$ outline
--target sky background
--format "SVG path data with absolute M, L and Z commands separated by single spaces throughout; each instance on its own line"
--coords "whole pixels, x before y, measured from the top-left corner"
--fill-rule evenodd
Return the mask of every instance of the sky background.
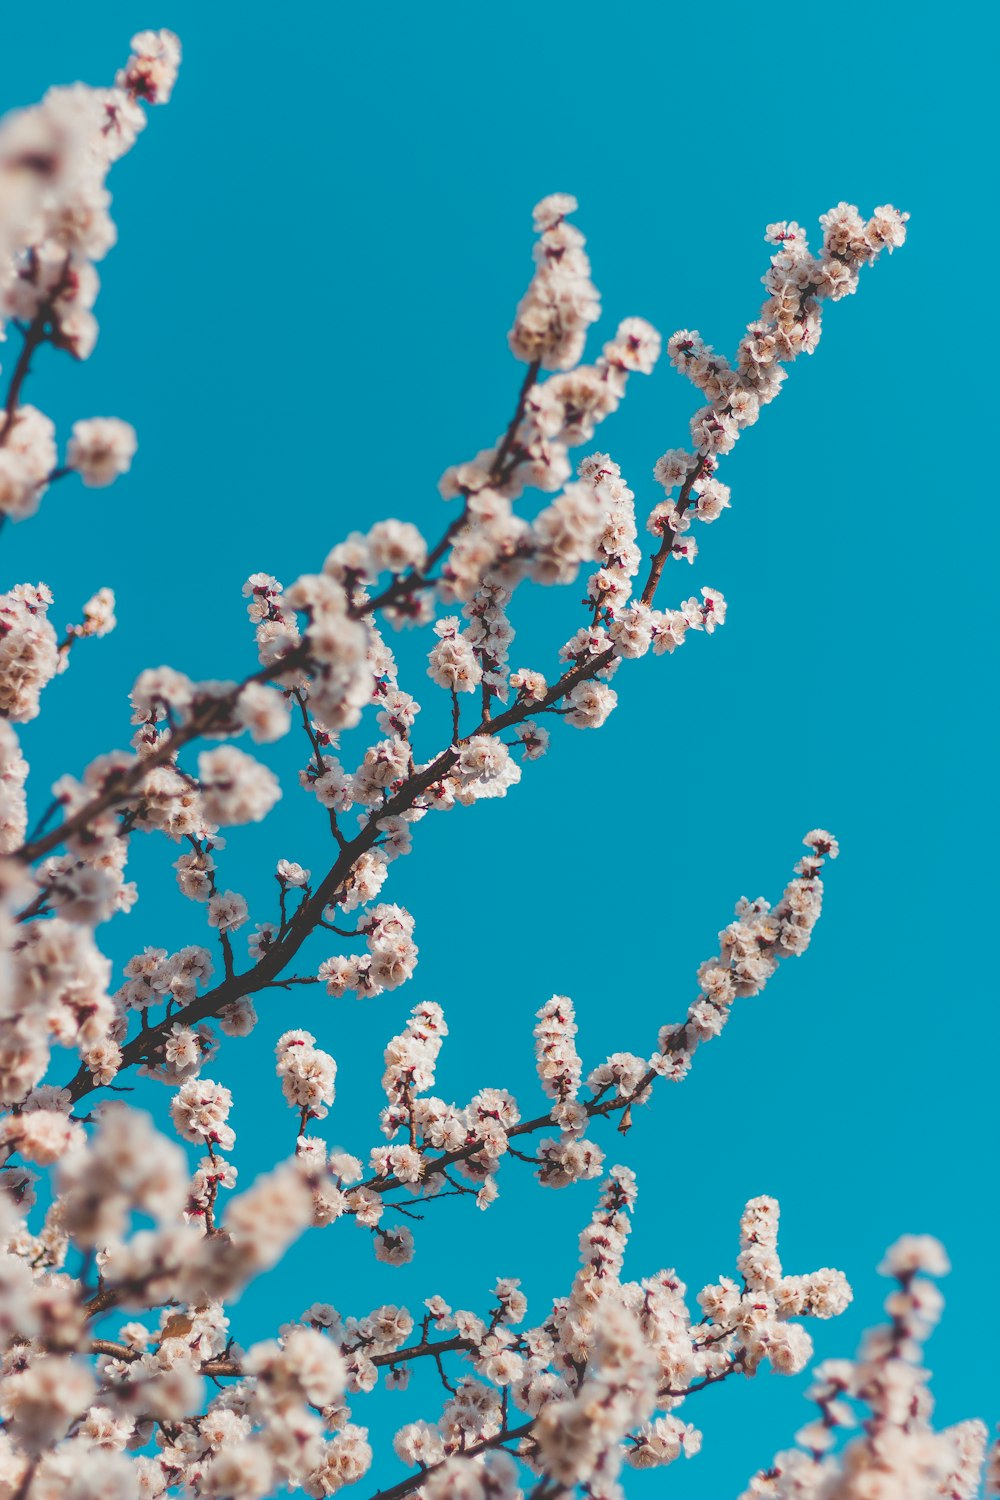
M 104 583 L 118 594 L 119 632 L 81 647 L 24 737 L 39 811 L 54 777 L 129 739 L 127 691 L 141 668 L 167 662 L 196 676 L 243 676 L 255 661 L 240 588 L 250 571 L 313 572 L 345 532 L 396 515 L 437 536 L 448 518 L 435 486 L 445 465 L 472 456 L 505 426 L 522 373 L 504 339 L 530 271 L 532 204 L 553 190 L 574 192 L 605 309 L 589 357 L 626 314 L 693 329 L 728 353 L 761 302 L 767 222 L 792 217 L 809 226 L 838 199 L 911 211 L 908 245 L 864 275 L 858 296 L 829 308 L 818 353 L 795 364 L 781 396 L 723 464 L 733 509 L 700 537 L 701 557 L 667 575 L 665 602 L 715 585 L 731 606 L 725 630 L 619 672 L 619 709 L 597 734 L 555 725 L 551 752 L 506 799 L 421 823 L 415 855 L 394 865 L 383 895 L 413 911 L 421 963 L 406 988 L 369 1003 L 276 992 L 250 1042 L 227 1044 L 212 1074 L 233 1087 L 243 1180 L 293 1149 L 295 1129 L 268 1062 L 280 1030 L 308 1025 L 342 1067 L 325 1138 L 363 1155 L 376 1141 L 382 1049 L 419 1000 L 441 1001 L 450 1024 L 437 1091 L 461 1103 L 486 1084 L 509 1086 L 534 1114 L 533 1013 L 554 991 L 574 997 L 587 1068 L 616 1048 L 649 1052 L 661 1023 L 681 1018 L 738 896 L 778 898 L 808 828 L 827 825 L 843 843 L 812 949 L 736 1014 L 681 1088 L 661 1088 L 626 1140 L 597 1128 L 609 1157 L 637 1170 L 640 1194 L 627 1275 L 675 1267 L 692 1290 L 733 1270 L 741 1205 L 761 1192 L 780 1198 L 785 1269 L 844 1268 L 857 1292 L 844 1318 L 811 1328 L 819 1355 L 849 1355 L 879 1312 L 881 1252 L 904 1230 L 939 1234 L 953 1257 L 945 1321 L 929 1349 L 941 1421 L 1000 1416 L 990 1343 L 972 1336 L 997 1267 L 995 884 L 995 505 L 982 461 L 993 299 L 981 243 L 996 227 L 982 188 L 987 62 L 979 6 L 879 5 L 862 17 L 810 14 L 755 20 L 750 8 L 583 3 L 326 6 L 55 0 L 5 15 L 0 105 L 32 103 L 51 82 L 109 82 L 139 27 L 171 25 L 186 47 L 177 93 L 111 177 L 121 241 L 101 268 L 100 343 L 85 368 L 46 354 L 27 391 L 67 431 L 75 418 L 116 413 L 135 424 L 141 445 L 131 476 L 107 492 L 60 484 L 34 520 L 2 534 L 3 586 L 43 578 L 54 590 L 57 629 Z M 428 1207 L 411 1267 L 384 1269 L 352 1222 L 311 1234 L 238 1307 L 239 1337 L 263 1337 L 318 1298 L 349 1314 L 433 1294 L 482 1312 L 497 1274 L 520 1275 L 535 1316 L 568 1287 L 597 1184 L 546 1194 L 512 1161 L 488 1217 L 455 1200 Z M 808 1417 L 803 1378 L 763 1375 L 693 1397 L 683 1410 L 706 1434 L 700 1457 L 628 1480 L 630 1497 L 733 1498 Z M 278 856 L 320 868 L 327 857 L 321 810 L 293 782 L 298 746 L 266 752 L 287 773 L 285 802 L 260 828 L 233 833 L 221 877 L 269 919 Z M 647 510 L 659 495 L 650 470 L 663 449 L 684 444 L 697 393 L 664 362 L 598 433 Z M 172 845 L 134 840 L 140 906 L 101 934 L 118 963 L 149 942 L 171 948 L 203 940 L 202 913 L 175 893 Z M 520 598 L 512 660 L 552 673 L 557 649 L 579 622 L 575 588 Z M 408 1393 L 355 1403 L 381 1452 L 360 1496 L 400 1476 L 385 1433 L 440 1406 L 423 1378 Z M 425 753 L 446 740 L 446 706 L 408 640 L 403 684 L 422 699 Z M 163 1117 L 168 1091 L 148 1084 L 135 1097 Z

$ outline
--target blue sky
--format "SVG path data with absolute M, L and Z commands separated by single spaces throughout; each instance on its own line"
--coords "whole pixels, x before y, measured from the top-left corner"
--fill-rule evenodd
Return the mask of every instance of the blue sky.
M 375 1144 L 382 1048 L 418 999 L 440 1000 L 451 1024 L 438 1084 L 449 1099 L 500 1083 L 533 1104 L 533 1013 L 555 990 L 575 998 L 587 1066 L 617 1047 L 645 1051 L 694 996 L 694 974 L 740 895 L 778 897 L 808 827 L 830 826 L 843 844 L 812 950 L 737 1014 L 682 1088 L 659 1093 L 625 1142 L 601 1141 L 639 1173 L 640 1198 L 628 1269 L 636 1277 L 673 1265 L 693 1289 L 733 1268 L 740 1206 L 761 1191 L 781 1198 L 786 1268 L 843 1267 L 858 1292 L 849 1314 L 816 1330 L 819 1354 L 850 1354 L 883 1295 L 873 1267 L 903 1230 L 938 1233 L 953 1256 L 946 1319 L 930 1349 L 941 1419 L 1000 1416 L 988 1397 L 993 1358 L 969 1333 L 997 1267 L 995 1075 L 998 1028 L 989 936 L 994 914 L 996 714 L 987 644 L 994 626 L 996 520 L 981 459 L 992 297 L 981 244 L 996 228 L 982 189 L 987 78 L 982 8 L 885 4 L 860 17 L 796 15 L 756 22 L 748 8 L 582 3 L 325 7 L 103 1 L 100 8 L 54 3 L 4 17 L 0 104 L 29 103 L 52 81 L 108 80 L 140 26 L 171 25 L 187 51 L 178 91 L 111 179 L 121 240 L 102 268 L 101 341 L 86 368 L 42 359 L 28 394 L 59 421 L 115 413 L 136 424 L 141 448 L 130 478 L 105 493 L 62 484 L 31 523 L 3 532 L 4 585 L 43 577 L 55 591 L 57 627 L 102 583 L 117 590 L 120 631 L 82 649 L 24 738 L 39 807 L 55 775 L 128 738 L 126 692 L 140 668 L 166 661 L 197 676 L 240 676 L 253 661 L 240 586 L 250 571 L 312 572 L 343 533 L 395 514 L 437 535 L 446 518 L 435 488 L 441 469 L 490 443 L 506 421 L 521 373 L 504 338 L 530 270 L 532 204 L 554 189 L 576 193 L 605 313 L 590 352 L 625 314 L 644 315 L 665 333 L 686 325 L 727 351 L 761 301 L 768 221 L 815 218 L 839 199 L 910 210 L 910 242 L 863 277 L 859 296 L 828 310 L 822 342 L 723 468 L 734 504 L 672 584 L 678 599 L 710 583 L 731 605 L 725 630 L 619 674 L 620 708 L 599 734 L 556 729 L 552 751 L 506 800 L 429 821 L 384 893 L 413 911 L 421 965 L 406 989 L 368 1004 L 278 994 L 250 1043 L 225 1050 L 214 1073 L 236 1089 L 241 1165 L 285 1155 L 295 1132 L 267 1063 L 274 1037 L 290 1023 L 311 1026 L 342 1066 L 327 1138 L 359 1153 Z M 568 1287 L 593 1188 L 541 1196 L 514 1162 L 488 1217 L 449 1201 L 428 1209 L 413 1266 L 391 1274 L 351 1224 L 311 1235 L 240 1305 L 240 1335 L 259 1338 L 318 1298 L 348 1313 L 440 1292 L 457 1305 L 482 1308 L 496 1274 L 520 1275 L 536 1310 Z M 686 1414 L 706 1431 L 704 1452 L 663 1479 L 633 1478 L 629 1494 L 700 1500 L 735 1494 L 805 1420 L 804 1381 L 765 1376 L 693 1398 Z M 662 450 L 684 443 L 696 393 L 664 363 L 598 434 L 644 503 L 658 498 L 649 471 Z M 319 866 L 326 853 L 316 807 L 289 782 L 285 803 L 262 828 L 233 835 L 223 877 L 266 918 L 276 857 Z M 172 890 L 172 846 L 136 844 L 140 907 L 103 934 L 113 955 L 200 940 L 199 915 Z M 573 589 L 521 606 L 514 657 L 546 670 L 577 622 Z M 374 1433 L 436 1410 L 433 1388 L 374 1402 Z M 412 644 L 403 651 L 431 743 L 447 729 Z M 148 1086 L 137 1096 L 162 1114 L 167 1093 Z

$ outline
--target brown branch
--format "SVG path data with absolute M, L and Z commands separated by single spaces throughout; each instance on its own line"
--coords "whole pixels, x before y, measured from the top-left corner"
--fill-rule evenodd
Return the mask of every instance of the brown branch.
M 381 593 L 359 605 L 352 606 L 348 613 L 354 618 L 359 618 L 394 604 L 397 600 L 432 584 L 430 577 L 431 570 L 447 550 L 450 544 L 467 520 L 468 510 L 467 505 L 451 522 L 438 542 L 428 554 L 423 566 L 408 575 L 396 577 Z
M 742 1369 L 744 1357 L 742 1353 L 733 1358 L 721 1371 L 709 1375 L 685 1388 L 677 1389 L 668 1387 L 660 1389 L 659 1396 L 680 1399 L 705 1389 L 712 1385 L 725 1380 L 734 1373 Z M 726 1336 L 732 1333 L 734 1329 L 728 1329 L 719 1337 Z
M 472 1350 L 476 1346 L 472 1340 L 456 1336 L 455 1338 L 435 1342 L 430 1340 L 392 1352 L 369 1356 L 377 1366 L 392 1366 L 422 1357 L 431 1357 L 438 1361 L 444 1353 Z
M 131 1346 L 104 1339 L 95 1339 L 90 1341 L 89 1353 L 93 1355 L 102 1355 L 128 1362 L 133 1362 L 141 1357 L 142 1351 L 137 1350 Z
M 304 730 L 308 738 L 313 751 L 314 763 L 318 775 L 323 775 L 326 768 L 324 760 L 322 748 L 308 712 L 307 698 L 297 689 L 291 694 L 299 707 Z
M 427 1356 L 438 1362 L 445 1353 L 469 1351 L 475 1347 L 473 1340 L 456 1337 L 448 1340 L 432 1341 L 426 1340 L 422 1343 L 387 1352 L 367 1356 L 376 1367 L 391 1367 Z M 146 1351 L 128 1345 L 105 1339 L 92 1339 L 88 1351 L 91 1355 L 102 1355 L 132 1363 L 140 1359 Z M 242 1378 L 245 1372 L 238 1360 L 221 1356 L 204 1361 L 198 1368 L 203 1376 L 218 1378 Z M 347 1357 L 356 1352 L 365 1353 L 363 1346 L 343 1351 Z M 115 1303 L 109 1302 L 105 1310 Z
M 6 418 L 3 429 L 0 433 L 0 448 L 6 446 L 15 425 L 14 420 L 24 383 L 30 371 L 31 360 L 38 348 L 48 340 L 46 329 L 50 309 L 47 301 L 26 330 L 18 357 L 12 373 L 4 409 Z
M 299 706 L 303 728 L 313 751 L 313 762 L 318 776 L 323 776 L 325 769 L 323 749 L 308 710 L 308 700 L 299 689 L 295 689 L 291 695 Z M 333 808 L 328 808 L 328 814 L 331 833 L 339 846 L 343 847 L 345 841 L 340 830 L 336 812 Z M 281 897 L 282 907 L 282 918 L 281 929 L 285 928 L 284 911 L 285 892 L 283 888 Z
M 616 1094 L 605 1098 L 599 1095 L 583 1104 L 589 1118 L 607 1117 L 615 1113 L 628 1110 L 656 1080 L 660 1075 L 651 1067 L 640 1079 L 635 1088 L 625 1095 Z M 439 1173 L 446 1173 L 449 1167 L 483 1153 L 484 1147 L 482 1141 L 476 1141 L 429 1159 L 425 1164 L 422 1180 Z M 663 1053 L 693 1051 L 697 1043 L 686 1022 L 675 1029 Z M 516 1124 L 506 1131 L 508 1138 L 532 1133 L 554 1125 L 550 1112 Z M 404 1185 L 400 1179 L 390 1176 L 385 1178 L 371 1178 L 359 1185 L 376 1193 L 382 1194 Z
M 243 690 L 251 683 L 264 683 L 304 665 L 306 661 L 305 644 L 301 643 L 282 659 L 251 674 L 227 694 L 201 702 L 187 721 L 168 732 L 155 750 L 139 757 L 130 765 L 109 775 L 104 789 L 48 834 L 27 843 L 12 854 L 24 864 L 32 863 L 84 830 L 94 818 L 125 800 L 150 770 L 168 763 L 180 748 L 199 737 L 217 721 L 225 722 Z
M 665 527 L 659 548 L 652 560 L 649 574 L 641 596 L 641 602 L 647 606 L 651 604 L 660 580 L 665 563 L 672 551 L 677 532 Z M 676 513 L 678 517 L 683 515 L 692 502 L 691 497 L 694 484 L 704 471 L 707 461 L 706 456 L 701 455 L 689 471 L 681 487 L 676 505 Z
M 41 1457 L 36 1457 L 29 1462 L 18 1486 L 11 1496 L 11 1500 L 26 1500 L 39 1465 L 41 1461 Z
M 344 845 L 334 865 L 309 899 L 302 903 L 291 920 L 287 934 L 264 953 L 254 969 L 227 978 L 217 986 L 138 1035 L 122 1049 L 122 1068 L 144 1061 L 156 1051 L 175 1023 L 188 1026 L 213 1015 L 232 1002 L 266 987 L 275 980 L 320 921 L 326 906 L 332 903 L 360 855 L 374 845 L 379 833 L 378 820 L 404 811 L 411 806 L 418 796 L 447 773 L 457 759 L 458 751 L 450 747 L 421 772 L 412 777 L 377 812 L 354 839 Z M 74 1103 L 97 1087 L 90 1072 L 83 1067 L 67 1086 Z
M 13 370 L 4 408 L 6 419 L 3 430 L 0 434 L 0 448 L 6 445 L 14 427 L 13 419 L 17 410 L 23 385 L 30 371 L 31 359 L 42 344 L 57 341 L 58 329 L 54 315 L 55 304 L 70 283 L 71 255 L 67 254 L 57 281 L 47 292 L 30 323 L 23 332 L 23 342 Z M 54 477 L 61 477 L 64 471 L 54 471 Z
M 509 1442 L 519 1441 L 530 1435 L 537 1419 L 533 1419 L 519 1427 L 503 1429 L 495 1435 L 463 1450 L 454 1456 L 465 1458 L 471 1458 Z M 378 1491 L 370 1500 L 397 1500 L 423 1485 L 426 1481 L 447 1460 L 443 1460 L 436 1464 L 430 1465 L 404 1480 L 387 1489 Z
M 541 360 L 534 360 L 529 365 L 520 388 L 516 409 L 492 464 L 489 477 L 492 483 L 497 483 L 505 477 L 505 465 L 511 453 L 519 424 L 523 416 L 528 394 L 535 384 L 541 368 Z
M 399 598 L 431 585 L 430 574 L 468 518 L 468 507 L 466 503 L 459 515 L 453 519 L 438 542 L 428 554 L 422 566 L 405 577 L 398 577 L 381 593 L 365 603 L 348 611 L 355 617 L 378 610 L 396 602 Z M 529 392 L 536 382 L 541 366 L 540 361 L 534 361 L 529 366 L 521 385 L 515 409 L 493 461 L 489 475 L 490 484 L 504 483 L 515 465 L 508 465 Z
M 530 1436 L 538 1418 L 534 1418 L 516 1428 L 504 1428 L 498 1434 L 452 1456 L 467 1458 L 473 1458 L 486 1451 L 497 1448 L 508 1442 L 519 1441 Z M 421 1486 L 429 1476 L 442 1466 L 443 1462 L 428 1466 L 416 1474 L 390 1488 L 377 1492 L 370 1500 L 397 1500 Z M 725 1370 L 696 1383 L 685 1389 L 668 1393 L 673 1396 L 680 1397 L 695 1393 L 727 1378 L 742 1366 L 738 1357 Z M 561 1487 L 557 1487 L 551 1495 L 558 1494 Z

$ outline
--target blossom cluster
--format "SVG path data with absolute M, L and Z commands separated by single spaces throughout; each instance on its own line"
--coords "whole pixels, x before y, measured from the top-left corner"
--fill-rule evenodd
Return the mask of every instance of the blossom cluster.
M 63 472 L 78 472 L 86 485 L 103 487 L 128 470 L 137 445 L 134 429 L 117 418 L 97 418 L 76 422 L 67 448 L 64 471 L 58 469 L 54 423 L 36 407 L 19 405 L 17 398 L 35 351 L 46 343 L 84 361 L 94 348 L 99 328 L 93 310 L 100 283 L 96 267 L 116 241 L 106 180 L 110 167 L 133 146 L 146 121 L 143 105 L 168 101 L 180 63 L 180 46 L 171 31 L 146 32 L 133 37 L 131 56 L 111 89 L 52 88 L 40 105 L 8 117 L 0 127 L 0 338 L 8 321 L 22 330 L 22 349 L 10 379 L 13 398 L 0 418 L 0 517 L 20 520 L 35 513 L 49 483 Z
M 936 1500 L 942 1496 L 975 1500 L 983 1478 L 988 1434 L 985 1424 L 977 1420 L 964 1421 L 942 1430 L 935 1430 L 928 1372 L 921 1364 L 922 1347 L 940 1317 L 942 1298 L 934 1281 L 950 1270 L 942 1244 L 929 1235 L 906 1235 L 890 1248 L 880 1269 L 897 1283 L 884 1304 L 890 1322 L 868 1333 L 857 1360 L 830 1359 L 817 1366 L 808 1395 L 819 1411 L 796 1435 L 797 1447 L 778 1454 L 770 1466 L 756 1475 L 740 1500 L 909 1500 Z M 996 1467 L 1000 1451 L 997 1443 L 991 1463 Z M 989 1493 L 996 1493 L 996 1468 L 993 1476 Z M 842 1443 L 842 1438 L 853 1431 L 859 1434 Z
M 517 1438 L 516 1458 L 530 1469 L 611 1500 L 622 1463 L 646 1469 L 697 1452 L 701 1436 L 678 1412 L 689 1395 L 766 1361 L 783 1374 L 802 1367 L 810 1346 L 798 1318 L 836 1316 L 851 1295 L 839 1271 L 784 1276 L 776 1253 L 777 1204 L 755 1199 L 744 1212 L 737 1269 L 745 1289 L 726 1279 L 698 1294 L 704 1316 L 693 1319 L 682 1283 L 671 1269 L 632 1283 L 620 1280 L 636 1191 L 632 1172 L 614 1166 L 580 1242 L 581 1266 L 569 1292 L 526 1330 L 527 1302 L 513 1277 L 498 1281 L 489 1317 L 453 1308 L 438 1294 L 427 1299 L 420 1322 L 404 1307 L 388 1303 L 358 1317 L 315 1303 L 272 1338 L 243 1349 L 232 1337 L 224 1299 L 272 1262 L 309 1221 L 313 1198 L 352 1165 L 308 1149 L 229 1203 L 222 1228 L 214 1221 L 218 1188 L 234 1186 L 235 1172 L 221 1157 L 229 1099 L 216 1085 L 182 1086 L 175 1114 L 183 1135 L 209 1145 L 192 1175 L 182 1152 L 133 1109 L 110 1107 L 89 1140 L 80 1126 L 58 1148 L 58 1198 L 35 1235 L 21 1221 L 25 1206 L 3 1197 L 5 1249 L 0 1255 L 0 1307 L 17 1351 L 0 1373 L 0 1480 L 9 1486 L 38 1483 L 40 1492 L 160 1496 L 172 1491 L 258 1500 L 279 1484 L 321 1497 L 363 1477 L 372 1460 L 367 1428 L 354 1421 L 355 1407 L 380 1381 L 404 1389 L 413 1363 L 432 1357 L 441 1368 L 446 1397 L 438 1418 L 407 1423 L 395 1435 L 395 1451 L 427 1495 L 442 1497 L 501 1475 L 511 1497 L 518 1493 L 516 1459 L 506 1450 L 480 1465 L 474 1457 Z M 75 1249 L 99 1248 L 100 1278 L 88 1301 L 66 1266 Z M 291 1054 L 311 1055 L 308 1034 L 289 1033 L 279 1045 L 279 1063 L 287 1074 Z M 94 1337 L 93 1319 L 130 1313 L 111 1336 Z M 152 1230 L 133 1227 L 136 1212 L 154 1222 Z M 445 1359 L 459 1365 L 450 1382 L 442 1372 Z M 84 1489 L 66 1488 L 77 1472 Z

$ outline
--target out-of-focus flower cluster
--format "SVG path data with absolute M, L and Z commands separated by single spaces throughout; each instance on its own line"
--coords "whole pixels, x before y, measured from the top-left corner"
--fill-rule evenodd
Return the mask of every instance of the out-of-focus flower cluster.
M 779 1453 L 769 1467 L 756 1475 L 740 1500 L 884 1500 L 974 1500 L 981 1492 L 988 1435 L 985 1423 L 972 1419 L 938 1431 L 933 1427 L 929 1372 L 922 1364 L 922 1347 L 940 1317 L 943 1299 L 933 1280 L 949 1272 L 948 1260 L 941 1243 L 927 1235 L 906 1235 L 890 1248 L 880 1269 L 897 1283 L 884 1304 L 890 1321 L 869 1333 L 856 1360 L 830 1359 L 816 1367 L 808 1397 L 818 1407 L 817 1416 L 795 1435 L 799 1447 Z M 992 1458 L 993 1476 L 987 1473 L 987 1493 L 996 1493 L 997 1445 Z
M 110 167 L 133 146 L 146 121 L 143 105 L 168 102 L 180 63 L 180 44 L 171 31 L 144 32 L 133 38 L 133 52 L 112 88 L 89 88 L 81 84 L 50 89 L 41 104 L 7 117 L 0 126 L 0 338 L 9 322 L 22 333 L 22 352 L 12 372 L 13 401 L 0 418 L 0 515 L 19 520 L 34 513 L 58 467 L 54 423 L 37 408 L 17 404 L 20 387 L 36 349 L 46 343 L 84 361 L 94 348 L 99 328 L 93 310 L 100 284 L 96 267 L 116 241 L 106 180 Z M 88 486 L 105 486 L 127 471 L 136 448 L 136 435 L 128 424 L 110 417 L 76 422 L 66 453 L 66 470 L 76 470 Z

